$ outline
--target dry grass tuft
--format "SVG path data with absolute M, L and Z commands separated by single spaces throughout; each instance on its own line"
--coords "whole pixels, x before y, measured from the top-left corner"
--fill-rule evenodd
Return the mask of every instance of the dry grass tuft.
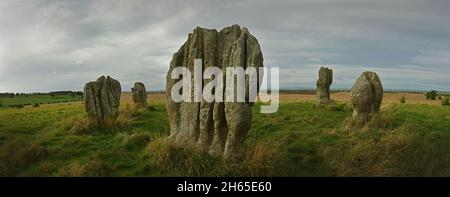
M 280 176 L 287 175 L 287 157 L 283 154 L 287 151 L 280 151 L 281 147 L 280 143 L 272 143 L 260 141 L 247 142 L 243 152 L 243 159 L 228 161 L 224 160 L 220 157 L 208 154 L 207 152 L 201 151 L 194 148 L 189 148 L 177 146 L 173 144 L 165 138 L 159 138 L 152 141 L 148 146 L 149 157 L 154 161 L 154 164 L 160 168 L 165 176 Z
M 22 169 L 39 161 L 44 158 L 48 155 L 48 151 L 42 146 L 34 143 L 30 143 L 29 140 L 22 138 L 18 138 L 5 144 L 0 147 L 0 176 L 12 176 L 18 172 Z

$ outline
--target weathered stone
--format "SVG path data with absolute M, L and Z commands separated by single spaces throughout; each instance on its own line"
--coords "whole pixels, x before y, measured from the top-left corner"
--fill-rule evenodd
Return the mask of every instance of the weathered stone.
M 133 88 L 131 88 L 132 92 L 132 99 L 137 109 L 143 109 L 147 107 L 147 94 L 146 89 L 143 83 L 141 82 L 136 82 Z
M 316 104 L 317 106 L 321 106 L 329 104 L 331 100 L 330 99 L 330 92 L 329 90 L 333 80 L 333 74 L 332 69 L 328 69 L 327 67 L 321 67 L 319 71 L 319 77 L 316 84 L 317 86 L 316 92 L 317 100 Z
M 119 114 L 119 109 L 121 92 L 121 88 L 120 83 L 116 80 L 108 76 L 107 78 L 102 76 L 95 81 L 86 83 L 84 90 L 84 102 L 86 111 L 91 125 L 105 126 L 109 127 L 115 122 Z
M 378 115 L 383 97 L 383 88 L 380 80 L 378 76 L 375 72 L 365 71 L 361 75 L 356 81 L 351 90 L 351 99 L 353 110 L 353 119 L 359 123 L 364 124 L 372 120 L 372 118 Z
M 216 102 L 212 103 L 204 102 L 174 102 L 171 96 L 171 88 L 178 81 L 172 79 L 170 74 L 174 68 L 182 66 L 187 67 L 193 74 L 194 64 L 194 59 L 202 59 L 203 69 L 214 66 L 220 68 L 223 72 L 224 80 L 226 76 L 225 68 L 229 66 L 246 68 L 251 67 L 259 68 L 263 66 L 263 56 L 256 38 L 250 34 L 248 30 L 237 25 L 233 25 L 225 28 L 220 31 L 213 29 L 208 29 L 197 27 L 193 32 L 189 34 L 187 40 L 178 51 L 173 56 L 168 74 L 166 78 L 166 88 L 167 108 L 171 129 L 170 139 L 176 144 L 181 145 L 188 145 L 195 146 L 212 154 L 221 155 L 224 159 L 233 158 L 239 154 L 245 138 L 250 127 L 251 121 L 251 110 L 252 102 Z M 203 84 L 207 83 L 211 80 L 203 79 Z M 193 88 L 193 79 L 191 82 Z

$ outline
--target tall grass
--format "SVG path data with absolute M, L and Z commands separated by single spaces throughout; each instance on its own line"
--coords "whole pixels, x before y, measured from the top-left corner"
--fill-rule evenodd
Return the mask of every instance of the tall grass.
M 189 148 L 177 146 L 173 144 L 164 138 L 159 138 L 148 144 L 148 156 L 161 171 L 163 176 L 284 176 L 289 175 L 289 167 L 286 155 L 286 151 L 283 151 L 279 143 L 271 143 L 263 141 L 257 141 L 246 143 L 243 152 L 243 158 L 236 160 L 224 160 L 220 157 L 208 154 L 207 152 L 201 151 L 194 148 Z
M 16 175 L 31 165 L 45 158 L 48 154 L 46 148 L 38 144 L 32 143 L 28 140 L 24 138 L 17 138 L 5 144 L 0 147 L 0 176 L 12 176 Z
M 226 161 L 202 151 L 191 148 L 175 146 L 165 140 L 169 133 L 167 114 L 162 103 L 153 105 L 151 110 L 135 111 L 128 105 L 122 105 L 117 125 L 112 128 L 93 128 L 89 126 L 81 104 L 42 106 L 38 108 L 4 109 L 0 111 L 0 176 L 188 176 L 450 176 L 450 155 L 448 147 L 450 140 L 450 111 L 448 107 L 401 103 L 383 106 L 378 123 L 364 127 L 345 127 L 346 120 L 351 116 L 351 108 L 345 103 L 334 103 L 328 107 L 316 108 L 312 102 L 281 103 L 278 113 L 272 114 L 259 114 L 259 104 L 255 104 L 252 125 L 244 145 L 241 159 Z

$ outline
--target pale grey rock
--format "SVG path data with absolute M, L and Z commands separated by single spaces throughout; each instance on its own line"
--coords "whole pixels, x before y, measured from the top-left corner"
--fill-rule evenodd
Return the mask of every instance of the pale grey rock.
M 331 102 L 330 97 L 330 87 L 332 83 L 333 79 L 333 70 L 326 67 L 321 67 L 319 71 L 319 75 L 318 79 L 316 83 L 317 88 L 316 91 L 316 95 L 317 99 L 316 104 L 317 106 L 321 106 L 329 104 Z
M 145 86 L 142 82 L 136 82 L 133 88 L 131 88 L 132 94 L 132 99 L 135 105 L 135 108 L 139 110 L 144 109 L 148 106 L 147 101 L 147 92 Z
M 360 124 L 364 124 L 372 120 L 372 118 L 377 116 L 380 110 L 381 103 L 383 98 L 383 88 L 380 80 L 378 76 L 375 72 L 365 71 L 361 75 L 356 81 L 351 90 L 351 101 L 353 109 L 353 119 L 360 123 Z
M 243 143 L 251 124 L 251 102 L 237 103 L 239 102 L 217 102 L 213 103 L 201 102 L 187 102 L 175 103 L 171 97 L 171 88 L 177 81 L 170 78 L 171 71 L 176 67 L 185 66 L 193 73 L 194 65 L 194 59 L 201 58 L 203 62 L 203 69 L 213 66 L 219 67 L 223 71 L 225 80 L 225 70 L 227 66 L 255 67 L 257 69 L 263 66 L 263 56 L 258 41 L 246 28 L 242 28 L 238 25 L 234 25 L 225 28 L 220 31 L 213 29 L 208 29 L 197 27 L 193 32 L 189 34 L 187 40 L 173 56 L 168 74 L 166 78 L 166 88 L 167 108 L 171 130 L 170 140 L 179 145 L 195 146 L 212 154 L 223 156 L 224 159 L 234 158 L 241 153 Z M 202 80 L 205 85 L 210 80 Z

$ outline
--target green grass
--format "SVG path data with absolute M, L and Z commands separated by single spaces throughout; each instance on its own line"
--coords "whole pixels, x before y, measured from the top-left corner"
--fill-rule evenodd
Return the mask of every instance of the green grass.
M 161 103 L 155 104 L 149 109 L 142 112 L 134 112 L 131 106 L 123 106 L 119 120 L 120 126 L 114 129 L 88 129 L 85 124 L 85 114 L 82 104 L 78 102 L 42 106 L 38 108 L 29 107 L 21 109 L 9 108 L 0 110 L 0 176 L 7 176 L 450 176 L 450 107 L 423 105 L 402 104 L 387 106 L 382 113 L 381 128 L 347 128 L 343 126 L 350 114 L 342 104 L 318 109 L 308 102 L 294 103 L 282 103 L 277 114 L 260 114 L 258 103 L 253 108 L 252 127 L 245 142 L 244 159 L 235 161 L 224 161 L 217 157 L 193 150 L 174 146 L 164 141 L 164 137 L 170 133 L 165 106 Z
M 21 95 L 17 95 L 12 98 L 10 97 L 1 97 L 0 99 L 2 103 L 2 107 L 1 105 L 0 108 L 11 107 L 14 105 L 33 105 L 37 103 L 38 104 L 47 104 L 65 102 L 74 101 L 78 101 L 82 100 L 82 97 L 78 95 L 74 96 L 68 95 L 56 95 L 53 97 L 50 95 L 27 95 L 29 96 Z

